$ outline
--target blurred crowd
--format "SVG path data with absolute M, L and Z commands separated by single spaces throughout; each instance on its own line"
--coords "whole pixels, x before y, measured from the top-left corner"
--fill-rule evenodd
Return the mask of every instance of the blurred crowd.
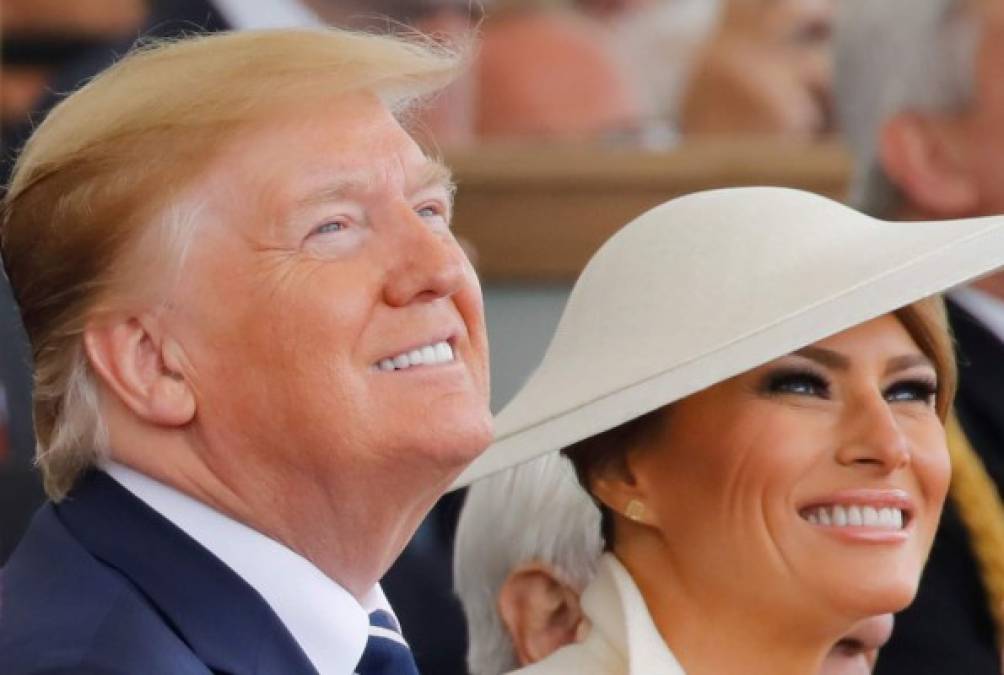
M 53 0 L 8 0 L 3 9 L 3 74 L 0 95 L 6 154 L 24 134 L 18 132 L 32 113 L 44 108 L 51 91 L 69 90 L 142 34 L 168 35 L 191 31 L 324 23 L 368 30 L 417 30 L 471 53 L 473 66 L 467 77 L 442 96 L 425 121 L 437 142 L 453 144 L 485 139 L 532 137 L 584 139 L 633 137 L 659 139 L 678 134 L 723 132 L 821 134 L 831 130 L 829 44 L 833 0 L 381 0 L 377 2 L 321 0 L 235 2 L 231 0 L 92 0 L 70 4 Z

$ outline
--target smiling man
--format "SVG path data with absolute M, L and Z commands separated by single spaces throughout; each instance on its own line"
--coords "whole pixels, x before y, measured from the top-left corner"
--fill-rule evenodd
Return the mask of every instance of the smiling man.
M 437 497 L 490 440 L 486 341 L 478 282 L 449 228 L 452 188 L 445 168 L 426 157 L 397 120 L 410 103 L 448 83 L 457 66 L 454 57 L 400 40 L 334 31 L 275 31 L 202 37 L 145 49 L 126 58 L 54 110 L 25 147 L 3 206 L 3 257 L 34 350 L 38 459 L 50 497 L 4 571 L 0 651 L 5 673 L 414 673 L 416 668 L 378 583 Z

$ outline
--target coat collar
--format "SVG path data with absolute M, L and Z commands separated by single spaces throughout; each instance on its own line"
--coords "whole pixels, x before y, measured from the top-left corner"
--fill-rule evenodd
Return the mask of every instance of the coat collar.
M 146 595 L 172 628 L 207 666 L 213 669 L 236 674 L 289 673 L 317 673 L 293 638 L 262 598 L 245 582 L 212 554 L 103 473 L 94 471 L 83 478 L 67 498 L 55 507 L 57 514 L 75 536 L 95 557 L 124 575 Z
M 605 640 L 627 664 L 626 674 L 658 673 L 665 675 L 685 675 L 683 669 L 666 644 L 653 622 L 642 595 L 628 572 L 613 554 L 607 553 L 601 558 L 596 577 L 582 595 L 582 608 L 592 624 L 592 630 L 586 640 Z

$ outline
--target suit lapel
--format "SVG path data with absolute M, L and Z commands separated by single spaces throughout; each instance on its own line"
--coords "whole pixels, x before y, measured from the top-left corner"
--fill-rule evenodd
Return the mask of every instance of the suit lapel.
M 172 628 L 204 663 L 215 671 L 236 674 L 268 673 L 315 674 L 315 670 L 288 631 L 257 592 L 217 558 L 175 526 L 102 472 L 91 472 L 67 498 L 55 507 L 58 516 L 78 539 L 94 556 L 132 581 Z

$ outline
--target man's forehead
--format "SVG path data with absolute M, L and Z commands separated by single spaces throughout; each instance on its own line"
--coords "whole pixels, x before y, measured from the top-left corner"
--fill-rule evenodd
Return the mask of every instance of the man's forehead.
M 404 192 L 409 193 L 440 187 L 452 192 L 453 188 L 452 174 L 448 167 L 438 160 L 422 156 L 410 161 L 391 162 L 381 161 L 355 166 L 344 166 L 316 174 L 296 201 L 306 205 L 345 197 L 354 193 L 363 193 L 391 185 L 400 185 Z

